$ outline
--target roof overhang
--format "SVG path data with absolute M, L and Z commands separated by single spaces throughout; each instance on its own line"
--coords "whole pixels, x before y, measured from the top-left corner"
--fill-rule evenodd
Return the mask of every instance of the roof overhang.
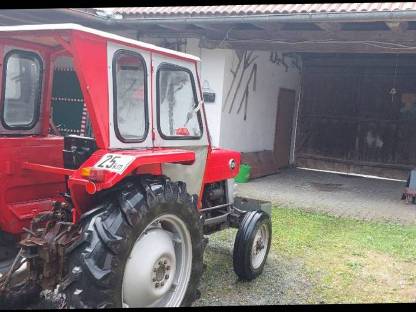
M 285 52 L 340 52 L 375 53 L 416 53 L 416 46 L 414 39 L 416 35 L 416 9 L 398 11 L 344 12 L 285 13 L 275 14 L 224 15 L 216 14 L 207 15 L 189 14 L 178 15 L 165 13 L 157 15 L 148 13 L 140 15 L 125 14 L 123 19 L 113 20 L 114 24 L 121 24 L 134 31 L 139 38 L 151 37 L 172 38 L 196 37 L 201 39 L 201 46 L 207 48 L 229 48 L 244 49 L 277 50 Z M 137 8 L 141 11 L 148 12 L 143 8 Z
M 126 34 L 130 37 L 146 41 L 148 37 L 173 38 L 200 38 L 201 46 L 207 48 L 225 48 L 267 50 L 276 50 L 284 52 L 313 52 L 342 53 L 346 52 L 369 53 L 416 53 L 416 5 L 405 3 L 380 4 L 383 10 L 374 9 L 377 4 L 367 4 L 370 11 L 343 11 L 342 7 L 364 5 L 343 3 L 336 11 L 331 12 L 299 10 L 305 5 L 292 5 L 292 11 L 284 13 L 243 14 L 237 10 L 233 13 L 211 14 L 198 14 L 188 7 L 175 8 L 175 14 L 170 14 L 169 6 L 163 9 L 164 13 L 159 15 L 151 13 L 162 10 L 158 8 L 136 8 L 142 15 L 124 14 L 122 19 L 116 18 L 111 14 L 99 16 L 95 9 L 58 9 L 36 10 L 3 10 L 0 14 L 0 23 L 7 20 L 7 23 L 22 24 L 22 19 L 32 23 L 38 23 L 46 21 L 71 21 L 97 29 Z M 217 13 L 219 7 L 212 6 L 205 9 Z

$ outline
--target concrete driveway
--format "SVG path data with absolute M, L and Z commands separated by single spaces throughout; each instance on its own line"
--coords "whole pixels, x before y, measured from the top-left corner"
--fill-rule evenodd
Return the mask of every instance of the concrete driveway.
M 296 168 L 283 170 L 277 174 L 251 180 L 247 183 L 238 184 L 236 193 L 240 196 L 270 201 L 274 203 L 301 208 L 307 210 L 326 212 L 336 216 L 350 217 L 367 220 L 378 220 L 391 221 L 403 224 L 416 224 L 416 205 L 400 200 L 404 187 L 404 182 L 361 177 L 306 170 Z

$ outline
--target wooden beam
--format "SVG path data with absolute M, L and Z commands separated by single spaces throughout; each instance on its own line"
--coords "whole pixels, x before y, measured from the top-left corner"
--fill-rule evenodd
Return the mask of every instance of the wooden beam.
M 360 43 L 330 43 L 332 42 L 324 43 L 319 43 L 301 42 L 296 44 L 277 42 L 273 42 L 249 40 L 245 42 L 240 41 L 202 40 L 201 43 L 201 47 L 206 48 L 226 48 L 249 50 L 265 50 L 269 51 L 274 50 L 281 52 L 300 52 L 323 53 L 399 53 L 416 54 L 416 49 L 390 49 L 386 47 L 377 47 L 372 45 L 368 45 Z
M 381 43 L 406 43 L 411 46 L 416 46 L 415 37 L 416 39 L 416 30 L 409 30 L 399 33 L 391 31 L 339 31 L 335 32 L 321 31 L 276 31 L 271 37 L 266 31 L 259 31 L 247 30 L 245 31 L 234 31 L 230 34 L 229 39 L 247 40 L 247 41 L 255 39 L 289 41 L 293 42 L 298 41 L 328 41 L 332 40 L 343 41 L 378 41 Z M 217 37 L 209 36 L 210 39 L 220 39 Z

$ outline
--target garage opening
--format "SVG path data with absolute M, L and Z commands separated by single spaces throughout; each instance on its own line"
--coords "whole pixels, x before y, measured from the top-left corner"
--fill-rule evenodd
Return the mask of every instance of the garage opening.
M 295 144 L 295 159 L 297 166 L 315 169 L 370 175 L 396 179 L 405 179 L 416 162 L 416 136 L 414 136 L 416 116 L 416 56 L 405 54 L 328 54 L 306 53 L 302 55 L 303 65 L 302 83 Z

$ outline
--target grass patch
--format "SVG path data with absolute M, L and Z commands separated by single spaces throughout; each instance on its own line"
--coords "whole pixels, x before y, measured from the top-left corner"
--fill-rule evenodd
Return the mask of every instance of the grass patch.
M 405 226 L 394 224 L 371 222 L 335 217 L 320 213 L 303 211 L 298 209 L 281 206 L 274 206 L 272 219 L 273 231 L 272 251 L 290 258 L 302 259 L 309 276 L 314 280 L 316 297 L 323 298 L 325 302 L 332 303 L 367 302 L 416 302 L 415 274 L 416 270 L 416 226 Z M 316 303 L 313 297 L 310 303 Z

